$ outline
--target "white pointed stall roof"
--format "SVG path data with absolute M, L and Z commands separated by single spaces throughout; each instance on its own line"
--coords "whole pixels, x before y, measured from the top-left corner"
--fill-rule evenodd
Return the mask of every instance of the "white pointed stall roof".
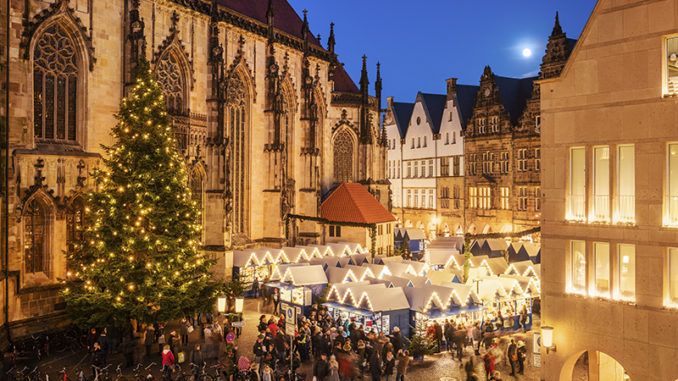
M 237 250 L 233 252 L 233 267 L 246 267 L 260 264 L 255 250 Z
M 324 258 L 314 258 L 308 262 L 312 265 L 320 265 L 328 268 L 331 267 L 338 267 L 340 264 L 339 258 L 333 257 L 326 257 Z
M 348 244 L 336 243 L 331 243 L 326 246 L 330 247 L 335 256 L 341 257 L 345 256 L 349 256 L 353 254 L 352 250 L 351 249 Z
M 335 301 L 342 302 L 344 297 L 347 290 L 352 287 L 367 286 L 371 285 L 371 283 L 366 281 L 359 282 L 361 281 L 353 283 L 337 283 L 332 285 L 328 293 L 327 300 L 330 301 Z
M 402 288 L 400 287 L 395 287 L 393 288 L 387 288 L 383 289 L 379 288 L 370 288 L 364 291 L 363 291 L 357 304 L 357 307 L 363 309 L 368 309 L 374 312 L 381 311 L 391 311 L 396 310 L 409 309 L 409 303 Z
M 427 278 L 423 277 L 413 276 L 407 277 L 389 276 L 387 275 L 382 278 L 389 282 L 391 287 L 421 287 L 425 285 L 430 284 L 430 282 Z
M 523 261 L 511 263 L 507 269 L 504 273 L 506 275 L 531 276 L 536 276 L 536 272 L 534 268 L 535 266 L 532 261 L 528 260 Z
M 360 266 L 365 263 L 368 263 L 367 256 L 368 255 L 362 254 L 354 254 L 350 256 L 350 258 L 351 262 L 355 265 Z
M 338 267 L 328 267 L 326 271 L 327 276 L 329 283 L 336 284 L 334 283 L 339 283 L 356 282 L 360 279 L 355 275 L 351 269 Z
M 357 278 L 358 280 L 362 281 L 369 278 L 376 278 L 375 274 L 372 271 L 369 267 L 361 266 L 350 265 L 346 265 L 345 268 L 350 269 Z
M 309 266 L 309 264 L 304 262 L 299 263 L 281 264 L 280 264 L 275 267 L 272 272 L 270 276 L 270 280 L 281 280 L 288 268 L 295 267 L 300 267 Z
M 412 310 L 422 312 L 426 312 L 434 306 L 442 310 L 446 310 L 452 307 L 467 307 L 474 304 L 480 304 L 481 300 L 470 285 L 452 284 L 447 286 L 435 285 L 428 285 L 421 287 L 404 289 Z
M 442 248 L 444 249 L 434 248 L 435 249 L 427 248 L 426 261 L 429 266 L 437 265 L 441 265 L 446 268 L 452 266 L 460 269 L 463 262 L 459 263 L 455 255 L 458 255 L 459 253 L 456 249 Z
M 417 273 L 415 274 L 419 276 L 424 276 L 429 269 L 429 267 L 426 263 L 417 261 L 406 260 L 402 260 L 401 264 L 402 263 L 411 265 L 413 270 Z
M 296 246 L 299 248 L 303 248 L 311 259 L 318 258 L 322 258 L 324 257 L 321 253 L 319 249 L 317 247 L 309 246 Z
M 418 275 L 417 271 L 413 268 L 411 264 L 405 263 L 386 261 L 388 262 L 384 262 L 384 266 L 386 266 L 391 274 L 395 276 L 408 276 L 407 274 L 414 276 Z
M 507 295 L 506 291 L 503 285 L 497 278 L 493 278 L 485 277 L 486 278 L 481 278 L 469 283 L 472 287 L 476 287 L 478 296 L 484 301 L 489 302 L 505 298 Z
M 502 282 L 509 295 L 510 291 L 514 291 L 521 295 L 528 296 L 539 296 L 540 292 L 540 285 L 538 281 L 531 277 L 514 276 L 506 275 L 502 275 L 497 278 Z
M 310 247 L 314 247 L 317 248 L 320 253 L 322 257 L 330 256 L 334 256 L 341 257 L 340 253 L 335 253 L 331 247 L 327 245 L 310 245 Z
M 509 266 L 504 258 L 488 258 L 481 261 L 481 266 L 485 266 L 489 270 L 489 274 L 494 276 L 495 275 L 499 275 L 505 273 Z
M 457 275 L 457 273 L 453 271 L 449 268 L 442 270 L 434 270 L 427 272 L 426 276 L 431 282 L 431 284 L 435 285 L 439 285 L 443 283 L 448 282 L 452 283 Z M 460 281 L 463 279 L 459 279 Z
M 364 264 L 363 267 L 365 267 L 369 268 L 372 272 L 378 279 L 382 279 L 384 275 L 392 275 L 392 274 L 388 268 L 384 265 L 374 264 Z
M 290 261 L 296 263 L 302 261 L 307 261 L 311 259 L 311 257 L 303 247 L 282 247 Z
M 343 241 L 338 243 L 346 245 L 350 248 L 352 254 L 368 254 L 369 252 L 368 250 L 362 247 L 360 243 L 352 242 L 347 242 Z
M 321 265 L 310 265 L 308 266 L 298 266 L 287 268 L 282 278 L 282 282 L 290 283 L 295 286 L 299 286 L 323 284 L 327 284 L 327 277 L 323 268 Z

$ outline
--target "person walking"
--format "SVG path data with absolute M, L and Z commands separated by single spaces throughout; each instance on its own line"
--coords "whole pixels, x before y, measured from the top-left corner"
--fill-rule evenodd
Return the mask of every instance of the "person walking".
M 397 366 L 396 381 L 404 381 L 410 359 L 409 356 L 409 352 L 402 349 L 398 351 L 397 361 L 398 359 Z
M 97 342 L 92 343 L 92 370 L 93 378 L 97 378 L 100 369 L 105 365 L 106 361 L 105 354 L 101 347 L 101 345 Z
M 329 375 L 329 365 L 327 361 L 327 356 L 323 352 L 319 357 L 314 364 L 313 369 L 313 376 L 316 381 L 326 381 Z
M 385 380 L 388 381 L 394 381 L 395 362 L 395 357 L 394 357 L 392 352 L 388 351 L 384 357 L 384 374 L 386 378 Z
M 402 338 L 399 327 L 397 327 L 397 326 L 393 328 L 392 333 L 391 342 L 393 346 L 393 352 L 397 354 L 402 348 L 403 350 L 403 343 Z
M 489 352 L 486 352 L 483 358 L 484 362 L 484 366 L 486 374 L 486 378 L 489 379 L 494 374 L 495 370 L 495 357 L 492 351 L 487 351 Z
M 186 318 L 182 318 L 181 321 L 180 333 L 181 339 L 181 345 L 183 346 L 187 346 L 189 341 L 189 329 L 193 328 L 192 327 L 190 323 Z
M 329 381 L 340 381 L 339 372 L 339 365 L 337 360 L 336 359 L 335 355 L 330 356 L 329 367 Z
M 380 381 L 381 379 L 382 371 L 382 367 L 381 362 L 378 355 L 378 351 L 374 350 L 373 350 L 371 355 L 370 358 L 369 364 L 370 368 L 370 372 L 372 379 L 372 381 Z
M 527 358 L 527 349 L 524 342 L 519 340 L 518 345 L 517 351 L 518 367 L 518 374 L 524 374 L 524 364 Z
M 516 376 L 516 374 L 515 369 L 518 361 L 517 346 L 514 339 L 511 339 L 511 341 L 508 347 L 507 354 L 510 363 L 511 369 L 510 377 L 511 376 Z
M 253 297 L 256 298 L 260 297 L 259 296 L 259 280 L 257 276 L 255 275 L 252 286 Z
M 274 315 L 278 313 L 278 307 L 280 300 L 280 293 L 278 289 L 279 288 L 276 288 L 273 293 L 272 298 L 274 306 L 273 311 Z
M 171 350 L 169 345 L 164 345 L 162 353 L 162 366 L 163 380 L 171 381 L 171 374 L 173 370 L 175 362 L 175 358 Z

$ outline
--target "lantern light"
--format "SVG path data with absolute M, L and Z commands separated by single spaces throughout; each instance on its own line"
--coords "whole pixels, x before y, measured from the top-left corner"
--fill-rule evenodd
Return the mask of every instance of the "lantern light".
M 554 328 L 550 326 L 543 326 L 541 327 L 542 333 L 542 343 L 543 345 L 546 349 L 547 354 L 551 351 L 556 352 L 556 347 L 553 343 L 553 334 Z
M 224 313 L 226 310 L 226 297 L 222 295 L 220 295 L 217 299 L 217 312 L 222 313 Z
M 244 299 L 243 297 L 238 297 L 236 298 L 235 299 L 235 312 L 238 313 L 243 313 Z

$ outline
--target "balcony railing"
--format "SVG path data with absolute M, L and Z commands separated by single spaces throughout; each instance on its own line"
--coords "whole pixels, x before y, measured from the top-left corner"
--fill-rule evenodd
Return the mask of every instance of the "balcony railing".
M 609 195 L 595 195 L 594 198 L 594 204 L 593 217 L 594 221 L 609 221 L 610 203 Z
M 615 222 L 620 223 L 635 223 L 635 195 L 621 195 L 617 197 L 616 213 Z
M 569 198 L 569 212 L 567 218 L 569 220 L 579 221 L 583 221 L 586 219 L 585 196 L 583 195 L 571 195 Z

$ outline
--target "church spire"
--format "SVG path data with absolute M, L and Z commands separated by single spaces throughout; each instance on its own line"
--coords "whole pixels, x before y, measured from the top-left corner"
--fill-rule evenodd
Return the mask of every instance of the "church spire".
M 302 29 L 301 34 L 302 32 L 302 37 L 304 45 L 304 49 L 305 55 L 308 51 L 308 49 L 309 41 L 308 43 L 309 33 L 310 32 L 309 28 L 308 17 L 307 19 L 308 10 L 304 9 L 303 12 L 304 16 L 303 20 Z
M 268 27 L 268 37 L 269 41 L 273 41 L 274 37 L 275 37 L 274 30 L 274 9 L 273 0 L 269 0 L 268 7 L 266 14 L 267 21 Z
M 333 21 L 330 25 L 330 33 L 328 39 L 328 51 L 332 54 L 334 54 L 335 50 L 335 43 L 336 45 L 334 30 L 334 25 Z
M 367 56 L 363 54 L 362 61 L 362 66 L 360 82 L 360 89 L 361 93 L 366 93 L 368 92 L 368 88 L 369 82 L 367 70 Z
M 378 109 L 381 110 L 381 103 L 382 97 L 381 99 L 382 89 L 382 79 L 380 73 L 380 62 L 377 62 L 377 71 L 375 85 L 375 91 L 378 102 Z
M 555 22 L 552 32 L 551 36 L 555 36 L 560 35 L 563 33 L 559 20 L 559 15 L 558 11 L 556 11 Z

